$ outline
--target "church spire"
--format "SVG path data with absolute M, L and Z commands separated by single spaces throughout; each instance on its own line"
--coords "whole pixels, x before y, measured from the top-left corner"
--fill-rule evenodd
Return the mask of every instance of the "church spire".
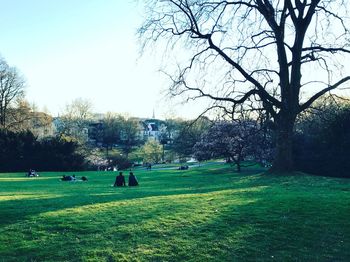
M 155 119 L 155 111 L 153 107 L 153 111 L 152 118 Z

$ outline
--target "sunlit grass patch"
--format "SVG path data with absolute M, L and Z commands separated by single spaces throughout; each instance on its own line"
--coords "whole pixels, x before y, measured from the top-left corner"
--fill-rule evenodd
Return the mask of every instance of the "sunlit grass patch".
M 2 178 L 9 180 L 0 184 L 1 213 L 0 228 L 0 261 L 264 261 L 347 261 L 350 256 L 349 252 L 350 234 L 349 213 L 350 200 L 348 180 L 308 176 L 304 174 L 297 176 L 267 176 L 249 169 L 237 175 L 229 166 L 218 164 L 211 167 L 194 168 L 184 171 L 175 170 L 135 171 L 141 186 L 133 188 L 112 188 L 116 172 L 75 172 L 76 176 L 87 175 L 89 182 L 72 183 L 59 181 L 63 173 L 43 173 L 43 180 L 11 180 L 20 174 L 0 174 Z
M 5 194 L 0 194 L 0 201 L 11 201 L 16 200 L 33 199 L 31 200 L 38 199 L 43 199 L 56 198 L 61 196 L 62 195 L 54 194 L 18 194 L 11 192 L 13 193 Z

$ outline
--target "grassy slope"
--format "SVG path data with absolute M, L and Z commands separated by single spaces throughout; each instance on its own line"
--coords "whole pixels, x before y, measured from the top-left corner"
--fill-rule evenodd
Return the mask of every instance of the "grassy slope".
M 0 174 L 0 261 L 273 261 L 350 261 L 350 180 L 308 176 L 304 175 L 277 177 L 258 174 L 253 170 L 237 175 L 229 167 L 218 166 L 196 168 L 186 171 L 168 170 L 150 171 L 136 171 L 141 186 L 137 188 L 113 188 L 115 173 L 107 172 L 74 173 L 79 176 L 83 174 L 89 176 L 89 182 L 61 182 L 57 179 L 62 173 L 42 173 L 40 178 L 24 178 L 22 174 Z

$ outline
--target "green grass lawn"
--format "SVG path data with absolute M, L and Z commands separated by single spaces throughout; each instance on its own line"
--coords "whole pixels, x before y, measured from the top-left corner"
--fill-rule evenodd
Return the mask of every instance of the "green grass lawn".
M 0 261 L 350 261 L 350 180 L 310 176 L 300 174 L 296 176 L 280 176 L 264 175 L 258 170 L 250 169 L 238 175 L 231 167 L 220 164 L 182 171 L 174 170 L 135 171 L 141 185 L 136 188 L 112 188 L 116 172 L 74 172 L 78 176 L 88 176 L 89 182 L 62 182 L 58 180 L 63 173 L 41 173 L 40 178 L 25 178 L 23 174 L 0 174 Z

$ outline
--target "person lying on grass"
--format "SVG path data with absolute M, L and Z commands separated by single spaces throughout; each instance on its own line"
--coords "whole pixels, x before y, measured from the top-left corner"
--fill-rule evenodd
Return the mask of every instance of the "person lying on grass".
M 67 175 L 69 176 L 63 175 L 61 179 L 61 181 L 75 181 L 76 179 L 74 174 L 73 176 Z
M 65 176 L 67 175 L 63 175 L 61 179 L 61 181 L 84 181 L 82 182 L 88 181 L 88 178 L 86 176 L 82 176 L 80 180 L 77 180 L 75 176 L 76 175 L 69 176 L 71 175 Z

